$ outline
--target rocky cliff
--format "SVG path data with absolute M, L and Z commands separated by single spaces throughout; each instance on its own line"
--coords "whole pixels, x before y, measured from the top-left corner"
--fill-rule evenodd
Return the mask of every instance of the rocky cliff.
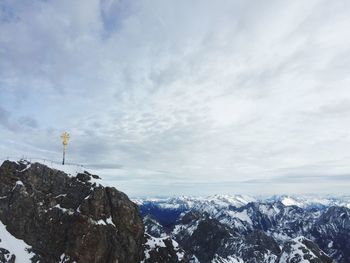
M 141 262 L 143 255 L 144 229 L 137 205 L 130 201 L 126 195 L 114 188 L 101 186 L 97 181 L 97 177 L 86 172 L 80 173 L 75 176 L 69 176 L 63 172 L 48 167 L 39 163 L 17 162 L 5 161 L 0 168 L 0 229 L 0 262 L 17 262 L 24 263 L 22 258 L 28 255 L 32 262 L 101 262 L 126 263 Z M 8 249 L 7 235 L 19 246 L 24 244 L 27 251 L 22 251 L 25 255 L 20 255 Z

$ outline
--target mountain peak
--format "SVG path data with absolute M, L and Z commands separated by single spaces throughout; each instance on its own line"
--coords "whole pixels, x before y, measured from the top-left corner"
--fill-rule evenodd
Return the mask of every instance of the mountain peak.
M 52 168 L 40 163 L 32 163 L 25 161 L 14 162 L 10 161 L 4 161 L 0 168 L 0 220 L 8 233 L 28 246 L 30 251 L 33 255 L 33 260 L 49 262 L 139 262 L 142 258 L 143 226 L 139 213 L 137 205 L 131 202 L 125 194 L 111 187 L 105 187 L 95 182 L 99 177 L 83 171 L 74 175 Z M 0 246 L 6 249 L 9 253 L 14 254 L 16 249 L 1 241 Z M 0 238 L 3 239 L 1 231 Z

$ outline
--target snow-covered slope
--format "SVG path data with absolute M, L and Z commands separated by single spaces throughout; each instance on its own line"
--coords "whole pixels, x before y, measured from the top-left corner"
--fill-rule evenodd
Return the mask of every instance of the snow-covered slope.
M 148 203 L 151 203 L 163 209 L 171 209 L 175 210 L 178 209 L 189 210 L 191 209 L 203 211 L 210 213 L 215 213 L 223 209 L 226 209 L 232 206 L 236 207 L 240 207 L 252 202 L 256 201 L 256 199 L 250 196 L 238 195 L 213 195 L 215 196 L 200 197 L 182 196 L 178 197 L 166 198 L 155 198 L 137 199 L 133 199 L 134 202 L 141 206 Z
M 50 160 L 43 159 L 37 158 L 32 158 L 34 159 L 30 159 L 30 161 L 24 159 L 22 160 L 14 159 L 10 159 L 0 160 L 0 167 L 3 162 L 7 160 L 23 164 L 27 164 L 27 168 L 23 169 L 23 171 L 22 172 L 29 168 L 33 163 L 39 163 L 45 165 L 50 168 L 53 169 L 65 172 L 67 174 L 72 176 L 76 176 L 79 173 L 83 173 L 85 169 L 83 165 L 75 164 L 69 164 L 62 165 L 62 163 Z
M 15 254 L 16 262 L 27 263 L 31 263 L 31 262 L 30 258 L 35 255 L 27 250 L 31 248 L 31 247 L 27 245 L 24 241 L 16 238 L 8 232 L 5 225 L 0 221 L 0 247 L 7 250 L 8 253 L 3 253 L 5 258 L 8 260 L 10 260 L 13 254 L 14 256 Z M 3 252 L 1 250 L 0 254 Z
M 350 208 L 350 195 L 335 196 L 315 195 L 278 195 L 273 197 L 263 198 L 259 199 L 259 201 L 264 202 L 274 202 L 278 201 L 282 202 L 286 206 L 297 206 L 301 208 L 308 208 L 338 206 L 342 206 Z

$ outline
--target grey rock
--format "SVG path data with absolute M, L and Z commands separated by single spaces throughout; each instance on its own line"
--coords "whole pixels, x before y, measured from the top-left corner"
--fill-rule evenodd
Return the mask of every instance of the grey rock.
M 34 253 L 33 262 L 59 262 L 62 255 L 64 262 L 80 262 L 127 263 L 140 262 L 143 255 L 142 247 L 144 231 L 142 222 L 137 205 L 130 201 L 126 195 L 114 188 L 98 185 L 90 180 L 94 176 L 85 172 L 73 178 L 62 172 L 38 163 L 32 163 L 29 167 L 27 162 L 15 162 L 5 161 L 0 168 L 0 196 L 5 197 L 0 199 L 0 219 L 14 237 L 21 239 L 31 246 Z

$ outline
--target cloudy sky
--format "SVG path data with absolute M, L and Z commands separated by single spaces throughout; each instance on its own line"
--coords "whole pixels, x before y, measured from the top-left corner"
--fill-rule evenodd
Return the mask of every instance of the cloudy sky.
M 59 135 L 65 130 L 72 134 L 67 156 L 67 162 L 80 163 L 98 171 L 109 182 L 132 196 L 146 195 L 236 193 L 261 194 L 290 193 L 346 193 L 350 184 L 350 1 L 293 0 L 289 1 L 231 0 L 226 1 L 102 0 L 1 0 L 0 6 L 0 157 L 39 157 L 60 161 L 62 147 Z

